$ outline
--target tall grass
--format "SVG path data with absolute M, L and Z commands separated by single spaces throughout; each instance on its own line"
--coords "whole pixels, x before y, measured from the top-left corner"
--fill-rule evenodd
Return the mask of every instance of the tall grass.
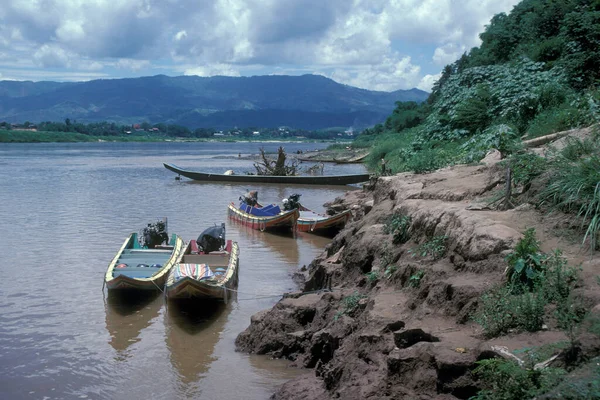
M 595 250 L 598 244 L 598 233 L 600 229 L 600 145 L 596 137 L 591 140 L 583 141 L 572 141 L 560 152 L 551 165 L 554 171 L 551 177 L 551 182 L 541 194 L 540 199 L 542 204 L 549 204 L 553 207 L 569 213 L 574 213 L 581 221 L 582 227 L 585 231 L 583 243 L 589 238 L 591 250 Z

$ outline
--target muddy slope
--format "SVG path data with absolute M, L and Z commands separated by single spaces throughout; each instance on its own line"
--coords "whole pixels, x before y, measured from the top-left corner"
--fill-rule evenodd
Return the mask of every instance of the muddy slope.
M 571 263 L 583 263 L 581 290 L 590 306 L 600 303 L 599 287 L 592 278 L 599 273 L 600 262 L 581 251 L 579 245 L 556 236 L 564 221 L 546 216 L 527 204 L 508 211 L 494 211 L 484 206 L 504 189 L 504 173 L 493 157 L 485 165 L 452 167 L 425 175 L 402 174 L 391 177 L 380 178 L 362 191 L 351 192 L 333 202 L 332 208 L 353 210 L 354 219 L 308 267 L 301 292 L 288 295 L 272 308 L 254 315 L 248 328 L 237 337 L 236 346 L 239 351 L 263 354 L 288 359 L 294 367 L 314 369 L 314 374 L 305 375 L 284 385 L 273 395 L 272 399 L 466 399 L 476 394 L 479 389 L 471 372 L 477 360 L 494 356 L 491 345 L 501 345 L 513 350 L 566 339 L 563 333 L 550 327 L 543 332 L 511 335 L 490 340 L 483 339 L 480 327 L 471 320 L 481 294 L 487 289 L 502 282 L 506 265 L 504 259 L 528 227 L 534 227 L 545 251 L 560 247 Z M 394 244 L 392 235 L 386 233 L 385 224 L 393 214 L 410 215 L 409 240 L 403 244 Z M 447 236 L 447 253 L 439 259 L 420 255 L 416 249 L 430 237 Z

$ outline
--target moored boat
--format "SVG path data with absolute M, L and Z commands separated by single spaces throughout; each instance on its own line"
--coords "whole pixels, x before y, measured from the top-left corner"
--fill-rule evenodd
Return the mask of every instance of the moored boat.
M 298 218 L 300 214 L 299 209 L 294 209 L 287 211 L 282 211 L 278 205 L 272 204 L 263 206 L 257 203 L 255 199 L 251 199 L 242 195 L 239 206 L 232 202 L 228 207 L 228 214 L 230 218 L 242 224 L 261 231 L 270 230 L 280 230 L 290 228 L 295 231 Z
M 130 234 L 110 263 L 105 274 L 104 283 L 109 290 L 162 290 L 169 271 L 178 261 L 184 250 L 184 242 L 179 236 L 174 234 L 169 238 L 166 229 L 166 222 L 160 221 L 156 224 L 149 224 L 142 234 L 134 233 Z
M 350 219 L 352 215 L 350 209 L 333 215 L 328 215 L 317 213 L 302 206 L 300 209 L 300 214 L 297 223 L 297 229 L 302 232 L 321 233 L 334 233 L 343 228 Z
M 250 183 L 296 184 L 307 185 L 343 185 L 356 184 L 369 181 L 371 175 L 367 174 L 335 175 L 308 176 L 304 175 L 300 176 L 296 175 L 292 176 L 264 175 L 246 175 L 205 173 L 205 172 L 187 170 L 179 167 L 173 164 L 163 163 L 164 167 L 176 173 L 181 176 L 197 181 L 210 182 L 227 182 Z
M 284 210 L 295 209 L 299 209 L 299 216 L 297 222 L 297 230 L 303 232 L 309 232 L 319 234 L 332 234 L 336 233 L 345 226 L 352 216 L 351 210 L 346 210 L 332 215 L 328 215 L 315 212 L 303 206 L 299 200 L 301 194 L 293 194 L 287 198 L 283 200 Z
M 237 243 L 230 240 L 225 240 L 224 235 L 225 229 L 223 223 L 221 228 L 216 227 L 213 231 L 221 231 L 222 235 L 215 237 L 218 244 L 214 246 L 215 240 L 203 240 L 213 233 L 208 230 L 202 233 L 197 240 L 192 239 L 188 243 L 178 263 L 173 267 L 168 276 L 165 287 L 165 296 L 169 299 L 175 299 L 192 298 L 209 300 L 220 300 L 227 302 L 237 287 L 238 282 L 239 248 Z

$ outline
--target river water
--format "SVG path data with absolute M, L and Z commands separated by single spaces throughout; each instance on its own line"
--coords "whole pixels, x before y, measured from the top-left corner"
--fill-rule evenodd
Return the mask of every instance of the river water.
M 175 175 L 161 165 L 166 161 L 185 168 L 222 173 L 226 170 L 251 171 L 253 162 L 245 157 L 259 152 L 260 147 L 274 153 L 280 143 L 159 143 L 0 144 L 0 271 L 0 399 L 267 399 L 282 383 L 303 372 L 286 366 L 286 362 L 235 352 L 234 340 L 249 324 L 251 315 L 273 306 L 284 292 L 297 290 L 291 275 L 319 254 L 330 239 L 309 234 L 277 235 L 251 230 L 227 219 L 227 204 L 249 190 L 258 190 L 261 203 L 277 202 L 293 193 L 300 193 L 303 204 L 316 211 L 323 211 L 323 204 L 355 187 L 262 185 L 248 188 L 245 184 L 210 184 L 175 179 Z M 169 233 L 176 233 L 186 240 L 195 239 L 203 229 L 225 221 L 228 238 L 240 243 L 239 297 L 228 304 L 166 303 L 162 295 L 112 296 L 102 290 L 103 276 L 110 261 L 129 233 L 167 216 Z M 363 165 L 327 165 L 324 174 L 364 173 Z M 285 145 L 287 153 L 325 148 L 326 144 L 313 143 Z

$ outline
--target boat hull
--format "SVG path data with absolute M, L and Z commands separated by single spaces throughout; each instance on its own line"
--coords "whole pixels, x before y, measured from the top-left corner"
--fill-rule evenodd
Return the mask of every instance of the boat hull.
M 366 174 L 341 175 L 303 176 L 283 176 L 261 175 L 235 175 L 213 174 L 187 170 L 181 168 L 169 163 L 162 163 L 167 169 L 187 178 L 198 181 L 209 182 L 223 182 L 256 183 L 289 184 L 314 185 L 343 185 L 356 184 L 369 181 L 370 175 Z
M 241 224 L 257 230 L 264 231 L 269 230 L 296 229 L 297 221 L 299 216 L 299 212 L 297 209 L 293 210 L 273 216 L 263 217 L 250 214 L 242 211 L 232 202 L 228 207 L 228 214 L 230 218 Z
M 236 291 L 238 283 L 239 259 L 239 248 L 236 242 L 228 241 L 226 255 L 221 252 L 195 255 L 191 253 L 189 244 L 185 251 L 184 256 L 179 260 L 190 266 L 188 262 L 196 260 L 199 264 L 193 264 L 197 267 L 206 263 L 226 269 L 223 276 L 218 279 L 199 279 L 189 276 L 177 277 L 176 270 L 183 263 L 180 263 L 173 268 L 167 279 L 165 287 L 165 294 L 168 299 L 188 299 L 211 300 L 218 300 L 226 302 L 231 298 Z
M 172 248 L 166 251 L 151 249 L 144 249 L 136 247 L 137 239 L 137 233 L 132 233 L 125 241 L 116 255 L 109 264 L 105 277 L 105 286 L 110 290 L 138 290 L 159 291 L 163 290 L 166 279 L 171 268 L 176 264 L 183 253 L 185 247 L 182 239 L 178 235 L 173 235 L 170 242 Z M 128 260 L 133 260 L 142 261 L 146 265 L 159 264 L 163 266 L 153 271 L 152 276 L 142 277 L 137 277 L 125 274 L 117 266 Z
M 338 230 L 344 227 L 345 225 L 350 219 L 352 215 L 350 210 L 347 210 L 332 216 L 324 216 L 321 218 L 315 219 L 307 218 L 303 218 L 301 213 L 297 223 L 297 230 L 301 232 L 309 232 L 318 233 L 326 231 Z

